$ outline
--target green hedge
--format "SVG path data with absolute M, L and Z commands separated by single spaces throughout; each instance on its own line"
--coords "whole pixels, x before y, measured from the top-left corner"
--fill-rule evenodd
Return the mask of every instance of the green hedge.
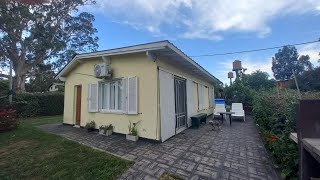
M 297 144 L 290 139 L 289 136 L 291 132 L 296 132 L 296 112 L 298 105 L 298 97 L 296 92 L 292 90 L 289 90 L 278 93 L 276 90 L 272 90 L 268 91 L 260 91 L 256 93 L 253 98 L 253 114 L 257 125 L 259 130 L 259 133 L 266 146 L 274 157 L 274 161 L 281 170 L 281 175 L 287 179 L 296 179 L 298 170 L 298 148 Z M 302 95 L 303 99 L 319 99 L 320 95 L 320 92 L 309 92 Z
M 48 93 L 27 93 L 15 94 L 13 97 L 14 102 L 17 112 L 17 116 L 20 117 L 44 116 L 57 115 L 63 114 L 64 104 L 64 94 L 60 92 L 56 92 L 52 93 Z

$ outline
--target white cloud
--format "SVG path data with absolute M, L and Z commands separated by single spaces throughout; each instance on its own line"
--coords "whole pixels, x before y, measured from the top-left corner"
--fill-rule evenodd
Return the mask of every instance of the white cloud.
M 135 28 L 155 34 L 163 34 L 163 30 L 162 25 L 167 24 L 181 26 L 185 27 L 185 31 L 178 36 L 185 38 L 196 38 L 216 40 L 221 40 L 223 32 L 229 31 L 252 32 L 261 38 L 267 36 L 272 30 L 268 23 L 274 18 L 290 14 L 300 14 L 310 12 L 320 12 L 320 0 L 303 0 L 299 1 L 293 0 L 271 0 L 267 1 L 237 0 L 238 1 L 230 0 L 160 0 L 98 0 L 96 6 L 87 6 L 86 9 L 92 12 L 98 12 L 102 13 L 115 21 L 131 25 Z
M 319 53 L 320 51 L 320 43 L 316 43 L 312 44 L 309 44 L 301 46 L 298 46 L 297 48 L 300 56 L 301 55 L 309 55 L 310 59 L 311 62 L 315 65 L 319 65 L 318 60 L 319 59 L 320 59 Z

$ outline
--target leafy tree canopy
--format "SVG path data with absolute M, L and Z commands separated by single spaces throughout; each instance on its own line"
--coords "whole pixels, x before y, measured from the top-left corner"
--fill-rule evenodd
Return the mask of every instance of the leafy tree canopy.
M 320 67 L 317 67 L 312 70 L 306 71 L 302 73 L 303 74 L 297 76 L 297 80 L 299 87 L 301 91 L 320 91 Z M 290 88 L 295 89 L 296 89 L 296 86 L 294 80 L 290 80 L 289 85 Z
M 29 83 L 26 84 L 26 90 L 29 92 L 46 92 L 51 84 L 55 82 L 57 82 L 58 81 L 54 79 L 55 74 L 52 70 L 52 65 L 50 64 L 38 64 L 34 70 L 33 69 L 33 74 L 30 78 Z
M 260 89 L 267 89 L 275 87 L 275 83 L 276 83 L 274 79 L 269 79 L 269 77 L 268 73 L 258 70 L 250 74 L 244 74 L 242 81 L 243 81 L 244 85 L 246 85 L 253 89 L 257 90 Z
M 78 13 L 78 8 L 86 4 L 96 3 L 92 0 L 5 0 L 0 0 L 0 61 L 1 65 L 8 65 L 9 60 L 13 62 L 13 67 L 16 77 L 15 86 L 18 91 L 25 91 L 25 82 L 27 73 L 38 64 L 46 62 L 51 62 L 58 68 L 67 63 L 72 57 L 76 53 L 91 51 L 95 51 L 98 46 L 97 42 L 98 38 L 94 36 L 97 31 L 93 26 L 94 16 L 86 12 Z
M 284 47 L 278 50 L 278 51 L 272 59 L 272 70 L 274 74 L 275 79 L 278 80 L 288 80 L 292 78 L 293 72 L 293 70 L 296 75 L 302 74 L 305 70 L 309 70 L 313 68 L 313 67 L 312 63 L 308 60 L 310 59 L 308 55 L 303 55 L 299 56 L 297 49 L 293 46 L 284 46 Z

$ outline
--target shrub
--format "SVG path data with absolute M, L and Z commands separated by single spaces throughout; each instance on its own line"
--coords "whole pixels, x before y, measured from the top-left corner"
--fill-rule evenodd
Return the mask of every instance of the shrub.
M 16 118 L 16 111 L 12 106 L 8 106 L 2 107 L 1 105 L 0 110 L 0 132 L 3 132 L 13 130 L 17 128 L 18 126 L 18 122 Z
M 266 146 L 270 151 L 274 158 L 274 161 L 280 168 L 283 176 L 287 178 L 294 178 L 297 176 L 298 168 L 298 147 L 289 137 L 290 133 L 296 131 L 296 113 L 298 102 L 298 97 L 295 91 L 289 90 L 285 92 L 278 94 L 276 90 L 271 90 L 267 91 L 260 91 L 254 95 L 253 100 L 253 112 L 256 123 L 259 129 L 259 133 Z M 319 92 L 310 92 L 302 94 L 303 99 L 312 99 L 319 98 L 320 94 Z
M 87 122 L 85 126 L 85 127 L 88 131 L 89 132 L 96 130 L 95 129 L 96 124 L 95 123 L 94 121 L 89 121 L 91 122 Z
M 16 108 L 18 117 L 24 117 L 41 116 L 58 115 L 63 114 L 64 104 L 64 97 L 63 93 L 57 92 L 51 93 L 53 92 L 50 92 L 46 93 L 23 93 L 14 95 L 14 104 Z
M 225 93 L 226 104 L 230 105 L 233 103 L 243 103 L 244 107 L 244 111 L 245 110 L 247 114 L 249 114 L 251 113 L 252 105 L 252 100 L 254 92 L 250 87 L 243 84 L 243 82 L 237 80 L 230 86 L 226 86 L 224 91 Z

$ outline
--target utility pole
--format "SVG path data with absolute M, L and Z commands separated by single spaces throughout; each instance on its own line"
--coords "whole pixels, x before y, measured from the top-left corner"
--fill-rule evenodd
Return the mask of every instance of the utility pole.
M 12 88 L 13 84 L 12 79 L 12 68 L 13 64 L 12 66 L 12 61 L 10 61 L 10 65 L 9 78 L 9 103 L 12 104 Z
M 300 91 L 297 80 L 295 74 L 294 70 L 292 68 L 292 72 L 294 77 L 295 83 L 297 90 L 299 98 L 302 99 Z

